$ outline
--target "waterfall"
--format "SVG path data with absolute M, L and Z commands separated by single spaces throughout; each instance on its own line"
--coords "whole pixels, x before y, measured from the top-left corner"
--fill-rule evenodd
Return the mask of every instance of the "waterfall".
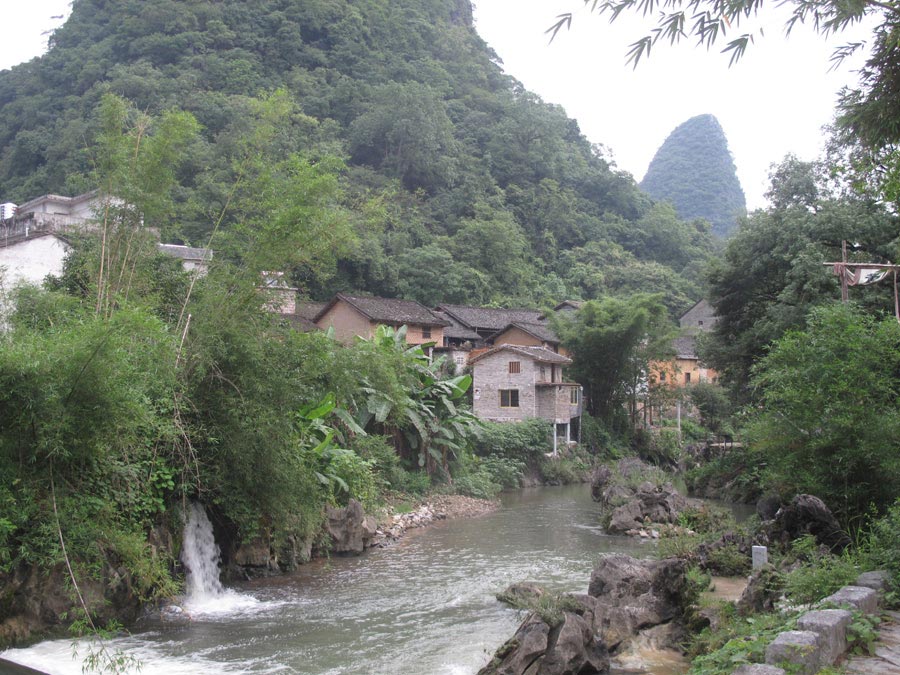
M 202 504 L 195 502 L 190 505 L 184 532 L 181 559 L 186 569 L 185 595 L 183 601 L 184 608 L 192 615 L 228 614 L 249 609 L 260 604 L 256 598 L 224 588 L 219 579 L 220 551 L 215 539 L 212 525 Z
M 188 517 L 185 527 L 181 559 L 186 568 L 185 601 L 189 604 L 203 603 L 220 597 L 226 592 L 219 579 L 220 550 L 215 541 L 212 524 L 208 517 L 204 505 L 194 501 L 190 506 Z

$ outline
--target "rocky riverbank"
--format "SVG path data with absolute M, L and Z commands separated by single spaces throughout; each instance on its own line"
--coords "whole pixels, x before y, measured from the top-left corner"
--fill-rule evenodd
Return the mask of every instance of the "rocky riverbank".
M 443 520 L 465 517 L 476 517 L 497 510 L 500 502 L 457 495 L 434 495 L 408 512 L 390 514 L 384 517 L 382 522 L 377 528 L 370 546 L 375 547 L 387 546 L 399 540 L 407 530 L 425 527 Z

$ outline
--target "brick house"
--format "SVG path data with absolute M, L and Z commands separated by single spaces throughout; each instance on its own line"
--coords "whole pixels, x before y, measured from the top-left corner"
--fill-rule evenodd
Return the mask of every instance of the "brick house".
M 502 344 L 472 356 L 469 361 L 473 378 L 473 412 L 481 419 L 498 422 L 515 422 L 534 418 L 545 419 L 554 426 L 554 454 L 560 438 L 565 442 L 577 441 L 580 434 L 580 418 L 582 410 L 582 392 L 580 384 L 564 381 L 563 367 L 571 363 L 570 358 L 540 346 L 525 346 L 510 344 Z
M 448 322 L 423 305 L 415 301 L 363 296 L 355 296 L 338 293 L 315 315 L 313 322 L 322 330 L 334 329 L 335 337 L 345 343 L 350 343 L 356 336 L 369 339 L 373 336 L 378 325 L 384 325 L 396 328 L 407 326 L 406 342 L 411 345 L 430 343 L 443 344 L 443 330 Z

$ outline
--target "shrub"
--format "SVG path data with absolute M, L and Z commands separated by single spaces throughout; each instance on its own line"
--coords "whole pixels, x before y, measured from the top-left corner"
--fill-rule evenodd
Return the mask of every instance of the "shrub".
M 550 427 L 546 421 L 538 419 L 531 419 L 516 423 L 496 423 L 486 422 L 478 438 L 474 440 L 473 446 L 476 454 L 483 457 L 492 455 L 529 462 L 538 460 L 551 450 Z
M 740 551 L 738 545 L 733 543 L 727 543 L 722 546 L 714 548 L 709 551 L 706 569 L 713 573 L 723 576 L 738 576 L 747 574 L 750 570 L 751 565 L 751 561 L 748 555 Z
M 792 552 L 802 560 L 802 564 L 787 574 L 785 580 L 785 594 L 793 602 L 800 604 L 812 604 L 831 594 L 847 584 L 853 583 L 859 573 L 856 561 L 849 552 L 836 556 L 819 549 L 813 535 L 807 535 L 792 543 Z

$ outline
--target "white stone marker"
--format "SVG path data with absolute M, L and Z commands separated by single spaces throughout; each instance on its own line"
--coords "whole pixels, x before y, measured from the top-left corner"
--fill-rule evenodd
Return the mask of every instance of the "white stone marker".
M 763 546 L 752 546 L 752 567 L 754 570 L 762 567 L 768 564 L 768 560 L 767 547 Z

